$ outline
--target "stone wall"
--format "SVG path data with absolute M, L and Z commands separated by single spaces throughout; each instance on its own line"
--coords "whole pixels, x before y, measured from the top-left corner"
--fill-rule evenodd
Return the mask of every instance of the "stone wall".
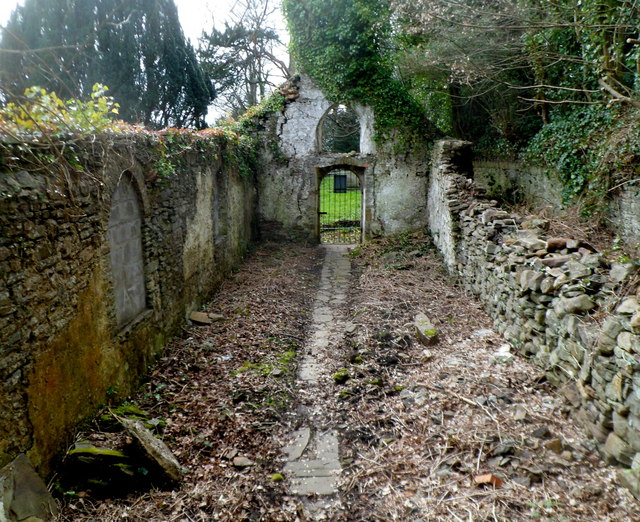
M 378 147 L 373 140 L 374 116 L 372 108 L 358 105 L 354 109 L 360 123 L 360 153 L 337 154 L 320 152 L 318 140 L 318 129 L 325 115 L 332 105 L 308 77 L 302 76 L 287 89 L 288 99 L 284 111 L 273 115 L 264 124 L 265 143 L 275 143 L 274 147 L 264 147 L 257 180 L 259 197 L 258 213 L 261 236 L 266 239 L 305 241 L 316 244 L 319 240 L 318 216 L 319 188 L 322 176 L 334 168 L 344 168 L 358 173 L 363 191 L 363 234 L 366 239 L 375 235 L 392 234 L 424 228 L 427 222 L 426 202 L 429 156 L 428 150 L 417 150 L 412 153 L 398 152 L 399 148 L 393 141 Z
M 162 180 L 155 174 L 156 148 L 147 138 L 127 138 L 106 145 L 84 143 L 92 167 L 86 172 L 58 176 L 52 171 L 3 173 L 0 182 L 0 357 L 0 466 L 25 451 L 42 472 L 48 472 L 52 457 L 64 449 L 78 423 L 111 397 L 124 397 L 132 390 L 172 333 L 209 297 L 221 280 L 238 261 L 252 238 L 255 190 L 251 181 L 240 176 L 236 167 L 227 162 L 226 144 L 220 141 L 215 154 L 201 155 L 191 152 L 183 154 L 174 174 Z
M 575 414 L 595 441 L 605 458 L 626 468 L 620 472 L 620 480 L 640 497 L 640 293 L 636 268 L 633 264 L 611 263 L 580 238 L 547 238 L 544 220 L 510 214 L 495 206 L 496 202 L 485 199 L 470 177 L 459 173 L 452 155 L 468 153 L 470 145 L 463 142 L 439 142 L 435 149 L 430 190 L 430 229 L 450 271 L 460 276 L 463 285 L 479 298 L 494 321 L 496 329 L 522 353 L 530 357 L 545 370 L 548 379 L 558 385 L 575 410 Z
M 516 162 L 480 160 L 474 162 L 474 178 L 477 184 L 487 190 L 488 195 L 504 201 L 513 202 L 523 201 L 536 207 L 555 213 L 566 207 L 562 200 L 563 185 L 555 177 L 544 169 Z M 607 194 L 604 217 L 613 231 L 632 249 L 640 249 L 640 179 L 635 179 L 622 184 Z

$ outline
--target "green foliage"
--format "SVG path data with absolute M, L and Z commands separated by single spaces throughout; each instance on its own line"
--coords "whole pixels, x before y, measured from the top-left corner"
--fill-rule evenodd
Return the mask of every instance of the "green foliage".
M 230 117 L 221 122 L 223 129 L 236 135 L 235 147 L 230 152 L 230 159 L 236 163 L 241 174 L 246 177 L 251 177 L 258 167 L 259 151 L 260 147 L 267 146 L 277 159 L 282 153 L 274 133 L 262 133 L 268 115 L 285 110 L 285 98 L 279 91 L 275 91 L 256 105 L 249 108 L 237 121 Z
M 576 108 L 558 115 L 533 138 L 524 153 L 524 159 L 535 165 L 545 165 L 549 174 L 558 175 L 564 187 L 563 198 L 567 203 L 581 199 L 583 204 L 582 210 L 584 214 L 589 215 L 598 210 L 604 198 L 614 182 L 621 180 L 612 178 L 614 172 L 624 175 L 636 176 L 640 173 L 636 163 L 640 155 L 640 128 L 635 111 L 629 114 L 622 110 L 598 105 L 591 105 Z
M 433 125 L 425 118 L 420 106 L 394 73 L 393 54 L 391 50 L 392 26 L 389 0 L 355 0 L 349 3 L 342 0 L 310 0 L 303 2 L 295 0 L 284 0 L 283 5 L 288 20 L 292 50 L 299 64 L 318 84 L 332 102 L 346 104 L 355 101 L 371 106 L 375 110 L 377 139 L 382 140 L 397 132 L 408 141 L 433 138 L 437 133 Z
M 601 179 L 598 174 L 600 148 L 598 144 L 602 137 L 599 130 L 611 128 L 612 120 L 611 111 L 601 106 L 589 106 L 571 112 L 545 126 L 531 142 L 527 149 L 525 158 L 535 164 L 541 164 L 558 173 L 564 186 L 563 199 L 568 201 L 584 193 L 585 189 L 599 189 Z
M 31 136 L 60 136 L 72 134 L 80 135 L 93 134 L 109 129 L 114 129 L 113 116 L 118 113 L 119 104 L 115 103 L 112 97 L 105 95 L 109 88 L 100 84 L 94 84 L 89 101 L 83 101 L 76 99 L 62 100 L 54 93 L 48 92 L 43 88 L 35 86 L 27 88 L 24 93 L 24 102 L 10 102 L 5 107 L 0 109 L 0 133 L 11 135 L 15 138 L 26 135 Z
M 13 100 L 30 85 L 39 85 L 63 99 L 88 97 L 93 83 L 109 84 L 115 101 L 121 105 L 121 117 L 128 122 L 164 127 L 169 125 L 203 127 L 208 105 L 214 94 L 211 85 L 198 64 L 192 46 L 184 37 L 173 0 L 133 0 L 125 2 L 118 0 L 27 0 L 13 12 L 1 35 L 0 48 L 0 81 L 3 96 Z
M 238 118 L 237 122 L 231 120 L 228 124 L 228 127 L 241 134 L 256 132 L 262 129 L 264 121 L 270 114 L 282 111 L 285 107 L 285 97 L 278 91 L 276 91 L 264 99 L 258 104 L 250 107 Z

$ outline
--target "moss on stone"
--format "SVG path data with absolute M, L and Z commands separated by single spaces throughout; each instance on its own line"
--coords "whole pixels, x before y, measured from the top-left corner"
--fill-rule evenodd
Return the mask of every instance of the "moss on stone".
M 348 379 L 349 381 L 350 376 L 347 369 L 343 368 L 331 376 L 336 384 L 344 384 Z

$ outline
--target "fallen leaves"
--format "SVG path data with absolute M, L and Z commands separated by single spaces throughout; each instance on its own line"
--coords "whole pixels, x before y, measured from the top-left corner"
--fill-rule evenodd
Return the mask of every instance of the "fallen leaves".
M 503 486 L 504 482 L 501 478 L 493 474 L 489 473 L 489 474 L 476 475 L 474 478 L 474 482 L 476 485 L 483 486 L 490 485 L 495 488 L 499 488 Z

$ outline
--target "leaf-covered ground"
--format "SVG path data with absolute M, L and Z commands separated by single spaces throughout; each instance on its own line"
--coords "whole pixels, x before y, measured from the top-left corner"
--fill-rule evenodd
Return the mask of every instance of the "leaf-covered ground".
M 340 312 L 347 324 L 345 335 L 325 365 L 329 373 L 345 368 L 351 379 L 322 391 L 327 418 L 333 419 L 340 436 L 343 471 L 340 477 L 340 503 L 325 512 L 327 520 L 640 520 L 640 504 L 615 484 L 615 470 L 602 462 L 593 446 L 569 418 L 567 406 L 542 377 L 541 372 L 517 355 L 508 352 L 477 303 L 450 282 L 425 237 L 402 236 L 359 247 L 353 255 L 353 276 L 347 304 Z M 208 520 L 305 520 L 300 500 L 287 494 L 287 481 L 278 481 L 283 466 L 282 443 L 300 423 L 302 390 L 295 380 L 296 362 L 308 328 L 322 254 L 321 249 L 287 245 L 263 245 L 251 255 L 236 275 L 226 282 L 207 310 L 224 315 L 225 320 L 203 327 L 192 327 L 170 345 L 139 394 L 130 400 L 167 426 L 157 430 L 188 471 L 180 489 L 133 494 L 127 498 L 96 499 L 89 490 L 67 495 L 61 520 L 203 521 Z M 439 332 L 439 343 L 428 348 L 418 343 L 411 324 L 418 311 L 430 317 Z M 118 437 L 95 429 L 79 436 L 101 444 L 118 443 Z M 234 467 L 236 457 L 247 457 L 254 465 Z

